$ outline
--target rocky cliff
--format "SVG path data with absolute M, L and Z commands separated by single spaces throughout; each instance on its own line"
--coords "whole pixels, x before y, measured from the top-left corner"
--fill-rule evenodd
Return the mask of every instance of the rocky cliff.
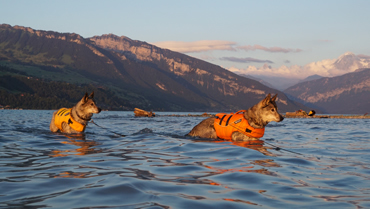
M 166 49 L 162 49 L 144 42 L 139 41 L 135 41 L 123 36 L 119 37 L 112 34 L 109 35 L 97 36 L 90 38 L 96 45 L 104 49 L 114 51 L 118 54 L 122 60 L 132 60 L 138 62 L 149 62 L 157 66 L 161 66 L 162 69 L 175 75 L 185 79 L 194 86 L 205 91 L 215 91 L 224 96 L 233 96 L 250 93 L 260 97 L 265 95 L 270 91 L 277 92 L 277 91 L 262 85 L 254 80 L 242 77 L 228 71 L 218 66 L 175 52 Z M 162 90 L 166 91 L 169 87 L 164 84 L 158 84 Z M 280 99 L 281 103 L 286 104 L 288 103 L 283 94 Z
M 345 75 L 329 78 L 323 78 L 298 84 L 287 89 L 284 92 L 297 98 L 307 103 L 311 103 L 329 113 L 351 113 L 362 114 L 370 112 L 370 68 L 362 68 L 364 69 L 359 69 L 354 72 L 345 74 Z
M 289 111 L 301 108 L 300 104 L 290 101 L 283 93 L 265 86 L 254 80 L 239 76 L 213 64 L 179 53 L 157 47 L 145 42 L 133 40 L 123 36 L 119 37 L 112 34 L 85 38 L 75 34 L 46 31 L 40 31 L 18 26 L 0 25 L 0 58 L 3 64 L 15 66 L 20 70 L 30 76 L 53 80 L 66 81 L 78 83 L 89 83 L 111 89 L 121 98 L 128 100 L 139 108 L 146 109 L 175 111 L 235 111 L 250 107 L 269 93 L 279 93 L 278 106 L 283 111 Z

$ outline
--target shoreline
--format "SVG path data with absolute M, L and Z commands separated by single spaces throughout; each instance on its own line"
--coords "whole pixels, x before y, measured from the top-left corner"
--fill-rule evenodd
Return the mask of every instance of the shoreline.
M 281 115 L 285 118 L 314 118 L 333 119 L 370 119 L 370 114 L 368 115 L 331 115 L 327 114 L 310 116 L 304 115 L 294 115 L 288 114 L 290 115 L 283 114 Z M 157 112 L 157 115 L 154 117 L 215 117 L 215 114 L 210 114 L 206 113 L 200 114 L 167 114 L 161 115 L 160 113 L 162 112 Z M 6 109 L 0 108 L 0 110 L 26 110 L 24 109 Z M 28 110 L 30 109 L 25 109 Z M 129 112 L 131 111 L 126 111 Z
M 285 118 L 317 118 L 322 119 L 320 118 L 327 119 L 370 119 L 370 115 L 316 115 L 312 116 L 296 115 L 289 115 L 283 114 L 281 115 Z M 156 117 L 215 117 L 215 115 L 214 114 L 210 114 L 204 113 L 202 114 L 190 114 L 182 115 L 178 114 L 164 115 L 156 115 Z
M 319 118 L 342 119 L 370 119 L 370 115 L 317 115 L 311 116 L 295 115 L 297 116 L 289 115 L 282 115 L 286 118 Z

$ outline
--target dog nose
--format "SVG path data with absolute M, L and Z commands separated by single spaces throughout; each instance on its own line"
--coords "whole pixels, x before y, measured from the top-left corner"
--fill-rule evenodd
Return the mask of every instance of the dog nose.
M 100 113 L 101 112 L 101 108 L 98 108 L 98 113 Z
M 280 117 L 280 122 L 284 120 L 284 118 L 281 114 Z

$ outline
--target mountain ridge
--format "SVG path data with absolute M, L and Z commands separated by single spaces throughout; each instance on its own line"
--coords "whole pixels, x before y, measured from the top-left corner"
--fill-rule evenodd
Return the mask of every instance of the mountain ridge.
M 221 110 L 234 111 L 247 108 L 256 103 L 268 93 L 279 93 L 278 102 L 279 106 L 284 112 L 302 107 L 302 105 L 289 100 L 282 92 L 265 86 L 256 81 L 236 75 L 219 66 L 176 52 L 154 46 L 145 42 L 133 40 L 124 36 L 120 37 L 112 34 L 84 38 L 77 34 L 71 33 L 60 33 L 49 31 L 41 31 L 19 26 L 0 25 L 0 58 L 8 65 L 12 65 L 28 75 L 53 80 L 67 80 L 78 76 L 82 82 L 93 83 L 98 86 L 102 85 L 115 91 L 117 95 L 129 100 L 141 108 L 157 110 L 180 111 L 212 111 Z
M 308 81 L 315 80 L 323 78 L 324 77 L 316 74 L 313 75 L 309 76 L 301 80 L 298 80 L 300 81 L 296 84 L 302 83 Z
M 362 69 L 359 69 L 349 73 L 339 76 L 329 78 L 325 77 L 315 80 L 308 81 L 292 86 L 284 91 L 286 94 L 291 95 L 307 103 L 313 104 L 322 108 L 326 113 L 348 113 L 363 114 L 370 111 L 370 68 L 366 68 Z
M 363 68 L 370 68 L 370 56 L 362 55 L 356 55 L 351 52 L 347 52 L 334 59 L 326 59 L 319 61 L 309 63 L 303 66 L 294 65 L 289 67 L 284 65 L 278 68 L 272 68 L 266 64 L 260 68 L 256 68 L 255 66 L 249 66 L 246 70 L 250 75 L 254 77 L 259 78 L 269 83 L 276 88 L 282 91 L 298 83 L 303 79 L 299 77 L 305 76 L 303 77 L 306 78 L 316 74 L 323 77 L 333 77 L 342 75 L 350 72 L 354 72 L 356 69 Z M 282 76 L 286 71 L 290 71 L 290 75 Z M 262 74 L 258 74 L 261 72 L 269 72 L 268 76 Z

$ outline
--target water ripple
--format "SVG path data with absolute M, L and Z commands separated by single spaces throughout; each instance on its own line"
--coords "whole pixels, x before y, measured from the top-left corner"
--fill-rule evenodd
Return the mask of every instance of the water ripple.
M 0 208 L 191 208 L 370 208 L 369 190 L 370 170 L 369 120 L 337 119 L 286 119 L 281 123 L 271 123 L 266 127 L 265 142 L 249 143 L 190 138 L 183 136 L 203 118 L 199 117 L 177 117 L 135 118 L 131 112 L 103 112 L 93 118 L 98 124 L 109 129 L 102 129 L 89 123 L 85 134 L 77 135 L 53 134 L 48 129 L 52 111 L 24 111 L 0 110 L 1 115 L 0 124 Z M 109 130 L 127 135 L 122 138 Z M 274 146 L 281 148 L 277 151 Z

